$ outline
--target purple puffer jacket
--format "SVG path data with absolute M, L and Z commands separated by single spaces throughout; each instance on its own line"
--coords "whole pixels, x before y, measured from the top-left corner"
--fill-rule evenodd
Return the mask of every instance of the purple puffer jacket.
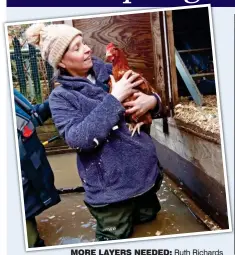
M 96 79 L 96 84 L 92 84 L 88 79 L 79 77 L 62 76 L 58 77 L 58 81 L 61 85 L 54 89 L 49 98 L 50 106 L 54 122 L 60 133 L 70 147 L 78 149 L 77 164 L 79 174 L 85 190 L 85 201 L 92 205 L 101 205 L 125 200 L 132 197 L 139 195 L 149 190 L 154 184 L 159 173 L 158 161 L 154 144 L 150 136 L 142 131 L 140 135 L 135 134 L 132 138 L 125 121 L 124 114 L 125 110 L 121 104 L 116 98 L 104 91 L 101 84 L 104 84 L 109 78 L 110 70 L 106 64 L 99 59 L 93 57 L 93 69 Z

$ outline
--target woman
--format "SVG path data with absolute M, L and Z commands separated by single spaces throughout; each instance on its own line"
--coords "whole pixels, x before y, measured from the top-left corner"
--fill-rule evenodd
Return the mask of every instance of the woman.
M 76 148 L 78 153 L 77 160 L 78 171 L 85 190 L 85 202 L 91 213 L 97 221 L 96 237 L 99 241 L 126 238 L 131 235 L 134 223 L 146 222 L 155 218 L 157 213 L 160 209 L 160 205 L 156 195 L 157 185 L 160 181 L 160 172 L 155 147 L 151 138 L 147 133 L 143 132 L 132 137 L 125 121 L 125 114 L 136 112 L 137 118 L 153 108 L 159 108 L 160 101 L 157 95 L 146 95 L 142 93 L 136 93 L 136 99 L 133 103 L 133 107 L 126 111 L 122 104 L 127 97 L 136 92 L 135 88 L 142 82 L 136 80 L 138 76 L 131 71 L 126 72 L 121 80 L 116 83 L 111 75 L 113 86 L 111 94 L 107 92 L 107 84 L 110 78 L 111 70 L 111 65 L 105 63 L 97 57 L 92 57 L 90 48 L 83 42 L 82 33 L 75 28 L 65 25 L 50 25 L 46 27 L 38 24 L 29 28 L 26 34 L 29 42 L 40 46 L 42 57 L 50 63 L 60 73 L 56 80 L 61 84 L 50 95 L 50 106 L 54 122 L 60 133 L 70 147 Z

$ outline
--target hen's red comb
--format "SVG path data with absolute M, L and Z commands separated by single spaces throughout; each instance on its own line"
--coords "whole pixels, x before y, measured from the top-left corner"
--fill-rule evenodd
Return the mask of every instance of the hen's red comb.
M 112 43 L 109 43 L 106 47 L 107 51 L 108 50 L 115 47 L 116 46 Z

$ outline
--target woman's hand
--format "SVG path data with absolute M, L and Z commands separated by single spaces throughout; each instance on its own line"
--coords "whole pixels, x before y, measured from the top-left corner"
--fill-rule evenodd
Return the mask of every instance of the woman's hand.
M 127 115 L 131 114 L 135 114 L 135 118 L 137 118 L 137 119 L 146 113 L 146 112 L 155 108 L 157 104 L 157 99 L 152 95 L 147 95 L 141 92 L 135 92 L 134 95 L 136 99 L 134 101 L 130 101 L 123 104 L 124 107 L 127 108 L 126 113 Z
M 140 75 L 135 73 L 131 70 L 128 70 L 118 82 L 117 83 L 112 75 L 110 75 L 110 76 L 112 84 L 112 90 L 111 94 L 121 102 L 122 102 L 128 97 L 137 91 L 134 88 L 144 82 L 142 81 L 144 80 L 136 80 L 139 76 Z

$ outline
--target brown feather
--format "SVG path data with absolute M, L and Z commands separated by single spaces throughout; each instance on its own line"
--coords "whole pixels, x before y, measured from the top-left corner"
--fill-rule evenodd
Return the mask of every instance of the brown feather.
M 128 62 L 122 50 L 118 48 L 113 45 L 113 47 L 107 47 L 107 51 L 109 51 L 108 53 L 112 55 L 112 60 L 113 68 L 112 70 L 115 81 L 119 81 L 122 77 L 125 72 L 131 69 L 128 64 Z M 135 114 L 129 115 L 131 116 L 126 116 L 126 118 L 127 122 L 131 124 L 133 127 L 138 123 L 142 122 L 146 125 L 151 125 L 152 121 L 151 113 L 147 112 L 139 118 L 138 117 L 138 122 L 136 119 Z M 152 94 L 154 91 L 153 89 L 147 80 L 141 75 L 135 80 L 143 80 L 143 83 L 136 87 L 134 88 L 148 95 Z M 134 97 L 133 95 L 129 97 L 123 102 L 125 102 L 132 101 L 136 99 Z M 110 80 L 109 84 L 110 88 L 110 93 L 112 89 L 112 85 Z

